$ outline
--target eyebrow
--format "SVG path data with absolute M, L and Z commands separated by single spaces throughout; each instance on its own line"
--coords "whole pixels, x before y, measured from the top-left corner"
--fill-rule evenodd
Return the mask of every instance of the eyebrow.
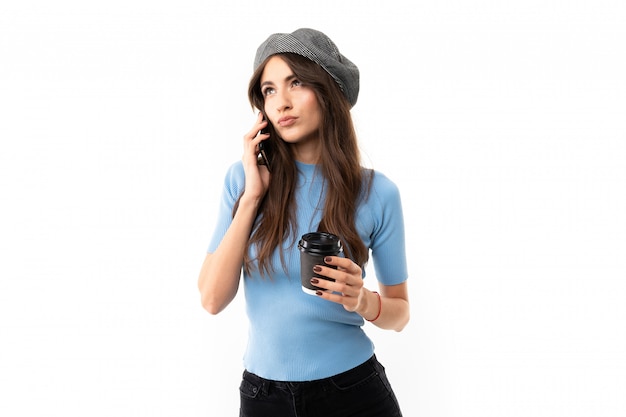
M 287 82 L 297 78 L 295 74 L 292 74 L 286 77 L 285 76 L 284 82 Z M 271 81 L 266 81 L 262 83 L 261 82 L 260 88 L 262 88 L 267 85 L 273 85 L 275 84 Z

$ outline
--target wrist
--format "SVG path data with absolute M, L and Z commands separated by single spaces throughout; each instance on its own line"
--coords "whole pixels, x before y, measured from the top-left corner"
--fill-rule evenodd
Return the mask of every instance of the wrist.
M 246 209 L 257 210 L 259 207 L 262 201 L 262 197 L 257 198 L 257 197 L 252 196 L 248 196 L 244 193 L 240 199 L 239 201 L 238 208 L 242 208 Z
M 366 303 L 365 314 L 361 314 L 366 321 L 373 322 L 379 318 L 382 311 L 382 299 L 380 295 L 377 291 L 372 291 L 366 290 L 368 294 L 366 298 L 367 299 Z

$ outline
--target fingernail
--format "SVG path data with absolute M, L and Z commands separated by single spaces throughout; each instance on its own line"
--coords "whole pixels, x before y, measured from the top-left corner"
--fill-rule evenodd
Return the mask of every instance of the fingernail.
M 333 262 L 332 261 L 332 258 L 327 256 L 327 257 L 324 258 L 324 262 L 329 263 Z
M 315 272 L 319 272 L 317 273 L 321 272 L 322 268 L 321 267 L 316 265 L 316 266 L 313 267 L 313 271 Z
M 316 291 L 316 295 L 319 296 L 323 295 L 322 294 L 322 292 L 320 291 Z
M 316 278 L 312 278 L 311 281 L 312 284 L 318 284 L 319 282 L 320 281 Z

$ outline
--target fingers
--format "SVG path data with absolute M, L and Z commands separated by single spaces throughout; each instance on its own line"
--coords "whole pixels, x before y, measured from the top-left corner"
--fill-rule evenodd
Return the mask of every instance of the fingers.
M 328 266 L 320 265 L 315 265 L 313 272 L 319 275 L 333 279 L 335 281 L 331 281 L 321 278 L 311 278 L 312 284 L 320 288 L 316 295 L 329 301 L 340 304 L 348 311 L 357 312 L 362 309 L 365 290 L 363 285 L 362 270 L 359 266 L 348 258 L 334 257 L 325 257 L 324 262 L 328 265 L 335 266 L 337 269 Z
M 243 159 L 246 164 L 251 168 L 257 165 L 257 155 L 259 151 L 258 147 L 260 142 L 269 138 L 269 134 L 264 133 L 260 133 L 263 128 L 267 127 L 268 123 L 263 117 L 261 113 L 259 113 L 256 120 L 251 129 L 243 137 L 243 146 L 244 150 Z
M 343 294 L 340 294 L 328 291 L 320 291 L 322 290 L 316 292 L 316 295 L 329 301 L 342 305 L 346 311 L 354 312 L 357 308 L 358 304 L 358 297 L 347 296 Z
M 251 130 L 244 135 L 244 140 L 249 141 L 254 141 L 258 144 L 262 139 L 269 137 L 269 134 L 259 132 L 264 128 L 268 126 L 268 121 L 264 120 L 263 119 L 262 113 L 258 113 L 255 123 L 251 129 Z
M 322 289 L 331 293 L 339 293 L 345 297 L 349 297 L 358 298 L 362 287 L 362 281 L 354 285 L 349 285 L 346 281 L 342 281 L 338 280 L 332 281 L 322 278 L 311 277 L 311 283 L 316 286 Z M 320 275 L 325 275 L 323 270 L 322 272 L 316 272 Z
M 243 136 L 243 153 L 242 158 L 246 180 L 246 186 L 244 190 L 245 196 L 258 201 L 264 195 L 268 188 L 270 175 L 267 167 L 258 164 L 258 155 L 259 151 L 258 146 L 261 141 L 269 138 L 269 134 L 261 134 L 260 130 L 266 127 L 268 122 L 264 120 L 260 112 L 250 131 Z
M 312 272 L 331 279 L 335 281 L 320 279 L 316 279 L 318 282 L 311 282 L 315 285 L 326 290 L 342 294 L 347 297 L 358 297 L 363 286 L 362 272 L 361 268 L 349 259 L 337 257 L 329 257 L 324 260 L 326 264 L 336 266 L 337 269 L 322 265 L 316 265 Z
M 341 271 L 351 275 L 357 276 L 360 281 L 362 277 L 362 269 L 355 263 L 351 259 L 335 256 L 328 256 L 324 258 L 324 262 L 328 265 L 337 267 L 337 269 L 327 268 L 329 269 L 329 273 L 333 274 L 332 270 L 333 271 Z M 333 275 L 332 278 L 336 278 Z

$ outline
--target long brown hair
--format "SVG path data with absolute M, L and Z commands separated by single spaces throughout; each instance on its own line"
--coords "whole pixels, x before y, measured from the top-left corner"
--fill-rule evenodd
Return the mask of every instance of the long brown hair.
M 297 54 L 286 53 L 281 55 L 301 83 L 313 89 L 322 112 L 322 118 L 320 127 L 321 155 L 317 168 L 325 180 L 326 197 L 321 221 L 317 230 L 335 234 L 342 240 L 345 255 L 363 268 L 368 259 L 368 249 L 359 237 L 355 225 L 356 208 L 360 200 L 366 198 L 371 184 L 372 171 L 362 168 L 356 134 L 350 112 L 350 105 L 335 81 L 321 66 Z M 297 168 L 291 146 L 281 140 L 271 124 L 267 126 L 273 139 L 272 172 L 268 190 L 258 210 L 257 221 L 249 239 L 248 247 L 256 246 L 257 260 L 261 275 L 270 274 L 272 267 L 270 262 L 273 252 L 288 238 L 295 244 L 296 218 L 294 197 L 297 177 Z M 262 63 L 254 73 L 249 83 L 248 96 L 253 109 L 264 110 L 264 99 L 260 89 L 260 78 L 266 63 Z M 253 262 L 246 251 L 244 258 L 244 266 L 249 273 Z M 281 265 L 286 269 L 284 255 L 280 250 Z M 233 216 L 237 208 L 237 203 L 233 210 Z

